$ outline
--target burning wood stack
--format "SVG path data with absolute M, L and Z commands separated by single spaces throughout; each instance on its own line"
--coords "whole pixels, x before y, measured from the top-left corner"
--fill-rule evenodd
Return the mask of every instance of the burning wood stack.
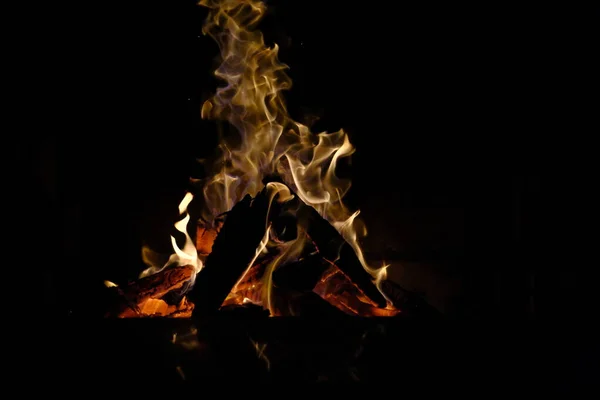
M 164 317 L 190 317 L 193 312 L 202 316 L 235 307 L 262 307 L 277 316 L 322 314 L 341 311 L 349 315 L 366 316 L 393 316 L 401 312 L 396 308 L 388 305 L 372 278 L 362 266 L 355 252 L 336 230 L 311 207 L 306 205 L 296 196 L 285 196 L 287 200 L 280 203 L 275 197 L 281 196 L 273 183 L 269 183 L 254 199 L 248 196 L 234 206 L 224 219 L 212 226 L 201 223 L 197 224 L 195 245 L 199 255 L 206 256 L 205 264 L 197 276 L 193 265 L 170 266 L 157 273 L 140 279 L 122 288 L 116 286 L 108 287 L 123 300 L 107 316 L 127 318 L 159 316 Z M 296 227 L 296 237 L 289 240 L 307 242 L 296 260 L 283 264 L 277 264 L 282 258 L 281 245 L 270 250 L 260 244 L 268 234 L 276 243 L 284 243 L 289 227 Z M 290 210 L 294 210 L 297 220 L 290 219 Z M 278 183 L 279 191 L 283 185 Z
M 172 240 L 175 252 L 165 266 L 153 266 L 143 273 L 141 279 L 122 288 L 112 286 L 118 305 L 107 314 L 118 317 L 162 316 L 175 317 L 205 316 L 229 309 L 265 309 L 272 316 L 317 315 L 340 312 L 357 316 L 393 316 L 406 311 L 414 296 L 386 281 L 385 267 L 371 268 L 363 258 L 354 224 L 358 211 L 352 214 L 344 206 L 342 199 L 350 187 L 350 182 L 336 176 L 336 164 L 353 153 L 354 149 L 344 131 L 313 134 L 308 127 L 293 120 L 287 111 L 282 92 L 292 86 L 286 72 L 287 66 L 278 61 L 278 46 L 268 47 L 256 27 L 266 12 L 266 5 L 259 0 L 202 0 L 199 4 L 210 9 L 202 31 L 219 44 L 221 63 L 214 75 L 226 83 L 201 108 L 201 117 L 226 122 L 218 151 L 213 160 L 204 160 L 207 176 L 198 182 L 204 221 L 195 231 L 195 244 L 189 234 L 187 207 L 193 197 L 189 192 L 180 205 L 180 213 L 187 215 L 174 226 L 187 238 L 183 250 Z M 394 299 L 403 299 L 399 308 Z

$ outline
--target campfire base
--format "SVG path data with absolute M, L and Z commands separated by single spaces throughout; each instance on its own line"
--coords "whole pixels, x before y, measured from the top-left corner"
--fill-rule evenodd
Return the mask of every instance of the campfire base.
M 405 318 L 364 318 L 346 317 L 322 319 L 250 317 L 222 315 L 197 325 L 186 319 L 110 319 L 93 322 L 76 321 L 55 325 L 54 334 L 35 344 L 40 354 L 47 352 L 53 353 L 39 358 L 33 372 L 57 385 L 67 387 L 74 383 L 117 387 L 121 385 L 147 387 L 182 384 L 203 385 L 226 384 L 232 386 L 282 383 L 293 385 L 312 383 L 368 383 L 399 392 L 411 389 L 442 390 L 480 387 L 495 388 L 547 387 L 549 383 L 568 386 L 575 378 L 580 379 L 575 349 L 567 354 L 556 341 L 539 341 L 533 331 L 501 329 L 497 326 L 460 329 L 441 323 L 416 322 Z

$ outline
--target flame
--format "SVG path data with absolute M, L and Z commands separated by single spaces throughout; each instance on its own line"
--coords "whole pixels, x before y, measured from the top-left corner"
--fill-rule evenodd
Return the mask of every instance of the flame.
M 279 245 L 280 253 L 275 259 L 275 260 L 268 265 L 263 275 L 262 284 L 265 289 L 263 292 L 262 297 L 263 304 L 266 304 L 271 316 L 276 316 L 279 314 L 278 310 L 274 307 L 273 298 L 273 286 L 272 279 L 273 273 L 277 267 L 297 258 L 300 254 L 303 248 L 305 238 L 299 235 L 295 240 Z
M 354 223 L 360 212 L 349 213 L 342 199 L 351 187 L 350 181 L 337 178 L 336 169 L 340 160 L 353 154 L 354 149 L 343 129 L 337 132 L 313 134 L 308 127 L 293 120 L 288 113 L 282 92 L 291 88 L 292 83 L 286 72 L 287 66 L 278 60 L 278 45 L 267 46 L 261 32 L 255 28 L 265 14 L 266 5 L 258 0 L 201 0 L 200 5 L 208 7 L 209 14 L 203 27 L 203 33 L 213 38 L 219 44 L 221 63 L 214 75 L 226 84 L 216 90 L 216 94 L 203 104 L 201 115 L 205 118 L 227 121 L 233 130 L 222 135 L 219 154 L 211 161 L 204 161 L 212 175 L 198 182 L 202 188 L 204 204 L 203 216 L 208 222 L 227 211 L 247 194 L 254 196 L 264 187 L 263 180 L 266 176 L 277 174 L 307 204 L 313 207 L 336 228 L 354 249 L 362 265 L 373 277 L 375 283 L 385 278 L 385 268 L 372 268 L 365 260 L 359 245 L 359 236 Z M 263 283 L 268 288 L 263 300 L 269 305 L 270 276 L 275 268 L 293 257 L 304 244 L 300 237 L 281 250 L 281 254 L 267 269 Z
M 144 261 L 149 267 L 140 274 L 139 278 L 143 278 L 159 272 L 168 267 L 175 266 L 182 266 L 189 265 L 193 266 L 196 273 L 202 269 L 204 260 L 200 258 L 196 249 L 196 245 L 187 232 L 188 225 L 190 221 L 190 216 L 187 212 L 187 208 L 193 199 L 193 193 L 187 192 L 178 207 L 180 215 L 185 216 L 174 224 L 175 229 L 183 234 L 185 238 L 183 249 L 180 249 L 174 236 L 171 236 L 171 241 L 174 252 L 166 263 L 162 265 L 157 264 L 155 260 L 160 257 L 148 247 L 142 247 L 142 257 Z

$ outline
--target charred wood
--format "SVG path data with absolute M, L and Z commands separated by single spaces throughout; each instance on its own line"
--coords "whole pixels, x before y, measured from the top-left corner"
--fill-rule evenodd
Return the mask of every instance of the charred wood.
M 235 205 L 228 214 L 207 258 L 204 268 L 197 274 L 195 286 L 188 295 L 191 301 L 195 304 L 194 315 L 200 316 L 213 314 L 217 312 L 234 286 L 238 282 L 254 259 L 256 255 L 256 251 L 265 235 L 267 227 L 267 219 L 269 208 L 269 201 L 266 191 L 262 191 L 253 199 L 248 195 Z
M 276 269 L 273 274 L 273 282 L 276 286 L 303 292 L 311 292 L 323 274 L 330 266 L 328 262 L 324 260 L 322 255 L 318 252 L 309 255 L 297 261 L 283 265 Z
M 262 301 L 262 290 L 263 282 L 262 280 L 266 267 L 272 262 L 274 258 L 273 254 L 267 254 L 259 260 L 255 262 L 253 266 L 246 271 L 243 276 L 235 285 L 221 306 L 221 310 L 237 305 L 251 304 L 252 302 L 259 303 Z
M 191 279 L 194 273 L 194 267 L 190 265 L 167 268 L 157 273 L 135 281 L 126 286 L 122 289 L 124 294 L 132 303 L 139 304 L 149 299 L 157 299 L 161 298 L 170 292 L 184 289 L 184 285 Z
M 380 307 L 386 307 L 386 300 L 377 288 L 373 281 L 373 277 L 365 270 L 354 250 L 350 244 L 346 242 L 339 232 L 313 208 L 301 202 L 300 208 L 298 211 L 300 223 L 305 223 L 307 232 L 316 245 L 319 251 L 324 258 L 336 264 L 338 268 L 342 271 L 372 300 Z
M 288 202 L 288 206 L 295 209 L 299 225 L 304 229 L 315 244 L 322 257 L 338 266 L 364 293 L 368 297 L 380 307 L 385 307 L 387 303 L 384 297 L 379 291 L 373 281 L 373 277 L 365 270 L 353 248 L 332 225 L 317 212 L 314 207 L 308 205 L 301 200 L 298 195 L 292 192 L 296 196 Z M 268 177 L 264 182 L 275 181 L 282 183 L 278 177 Z
M 197 225 L 196 236 L 196 248 L 199 255 L 207 255 L 211 253 L 214 242 L 219 233 L 221 228 L 223 224 L 223 220 L 217 220 L 212 225 L 206 222 L 200 220 Z
M 190 315 L 194 305 L 188 303 L 183 294 L 194 273 L 194 266 L 187 265 L 167 268 L 157 273 L 130 283 L 123 287 L 111 287 L 107 289 L 113 296 L 106 317 L 117 317 L 121 318 L 150 316 L 155 315 L 170 316 Z
M 192 303 L 188 302 L 184 296 L 179 303 L 180 304 L 172 305 L 161 299 L 149 299 L 140 304 L 137 310 L 129 308 L 117 315 L 118 318 L 132 318 L 155 317 L 183 318 L 187 318 L 191 317 L 194 306 Z

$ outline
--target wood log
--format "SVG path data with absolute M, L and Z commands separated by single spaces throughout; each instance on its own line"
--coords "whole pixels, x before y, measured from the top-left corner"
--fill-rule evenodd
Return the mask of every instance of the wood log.
M 203 255 L 205 256 L 211 253 L 214 242 L 223 224 L 223 220 L 216 220 L 213 225 L 200 220 L 197 225 L 196 236 L 196 248 L 199 255 Z
M 173 305 L 168 303 L 161 299 L 148 299 L 139 305 L 139 309 L 137 311 L 129 308 L 115 316 L 121 318 L 133 318 L 156 317 L 183 318 L 187 318 L 191 317 L 194 305 L 188 301 L 184 296 L 179 303 Z
M 181 316 L 190 315 L 194 305 L 189 303 L 183 295 L 186 285 L 194 274 L 194 266 L 186 265 L 167 268 L 157 273 L 130 283 L 123 287 L 111 287 L 107 289 L 114 294 L 112 304 L 105 316 L 124 318 L 152 316 Z M 173 296 L 170 300 L 168 296 L 175 292 L 182 292 L 177 296 Z
M 343 272 L 372 300 L 380 307 L 386 307 L 386 300 L 377 288 L 373 281 L 373 277 L 365 270 L 352 247 L 330 223 L 318 214 L 314 208 L 303 203 L 299 200 L 302 203 L 298 211 L 300 224 L 306 224 L 305 228 L 308 234 L 315 243 L 319 251 L 324 258 L 333 263 Z
M 296 214 L 299 223 L 316 245 L 320 254 L 329 261 L 336 264 L 361 290 L 367 296 L 376 303 L 379 307 L 384 308 L 387 304 L 386 300 L 377 288 L 373 281 L 373 277 L 365 270 L 352 247 L 331 224 L 318 213 L 313 207 L 305 204 L 296 194 L 293 199 L 288 202 L 288 206 L 297 210 Z M 268 177 L 264 182 L 275 181 L 282 183 L 280 179 L 276 177 Z
M 134 304 L 140 304 L 149 299 L 160 299 L 168 293 L 175 290 L 183 289 L 184 285 L 191 279 L 194 273 L 194 267 L 190 265 L 186 265 L 167 268 L 157 273 L 138 280 L 131 283 L 121 289 L 125 297 Z
M 248 287 L 258 282 L 263 278 L 264 272 L 267 266 L 273 262 L 275 258 L 275 254 L 266 254 L 259 259 L 255 261 L 251 268 L 245 273 L 240 281 L 232 288 L 232 292 L 235 292 L 248 289 Z
M 195 304 L 194 316 L 204 316 L 213 314 L 217 312 L 234 286 L 242 276 L 256 256 L 256 251 L 266 233 L 269 208 L 269 200 L 265 189 L 253 199 L 248 195 L 235 205 L 228 214 L 207 258 L 204 268 L 198 273 L 194 287 L 188 294 L 189 299 Z
M 372 317 L 393 316 L 400 314 L 400 309 L 390 309 L 379 307 L 369 298 L 333 263 L 314 288 L 314 292 L 323 298 L 327 302 L 349 315 L 364 317 L 374 316 Z
M 276 269 L 273 274 L 273 281 L 274 285 L 301 292 L 311 292 L 325 271 L 329 268 L 330 264 L 325 260 L 320 253 L 315 252 L 297 261 L 283 265 Z
M 221 306 L 221 310 L 227 307 L 230 308 L 236 305 L 244 305 L 253 303 L 260 304 L 262 301 L 262 293 L 263 283 L 262 279 L 266 268 L 274 259 L 274 254 L 267 254 L 258 260 L 253 265 L 234 286 Z

